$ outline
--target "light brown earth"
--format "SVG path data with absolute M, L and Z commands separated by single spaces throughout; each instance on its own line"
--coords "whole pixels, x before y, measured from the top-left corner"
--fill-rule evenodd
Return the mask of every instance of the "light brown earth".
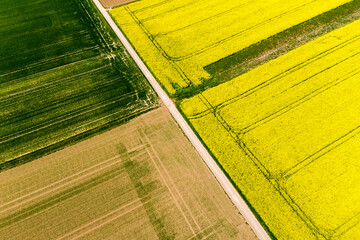
M 123 5 L 131 2 L 138 1 L 136 0 L 100 0 L 100 1 L 105 8 L 111 8 L 117 6 Z
M 24 165 L 0 173 L 0 239 L 209 239 L 255 239 L 253 232 L 233 205 L 195 150 L 179 129 L 166 109 L 162 107 L 141 116 L 120 127 Z

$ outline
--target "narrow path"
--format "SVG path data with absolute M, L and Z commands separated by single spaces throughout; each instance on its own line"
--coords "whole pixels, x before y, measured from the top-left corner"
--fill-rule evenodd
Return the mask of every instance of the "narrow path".
M 271 239 L 267 233 L 263 228 L 240 195 L 220 168 L 197 137 L 191 128 L 187 123 L 174 104 L 147 68 L 123 34 L 105 9 L 98 0 L 92 0 L 95 4 L 109 24 L 120 40 L 130 55 L 136 63 L 153 88 L 169 110 L 171 114 L 202 158 L 214 175 L 223 188 L 237 208 L 253 230 L 257 237 L 261 240 L 269 240 Z

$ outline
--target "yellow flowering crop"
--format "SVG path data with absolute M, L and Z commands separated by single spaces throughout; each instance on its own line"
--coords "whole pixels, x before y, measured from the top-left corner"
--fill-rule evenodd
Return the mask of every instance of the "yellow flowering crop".
M 360 19 L 296 49 L 245 74 L 230 81 L 208 90 L 192 98 L 183 101 L 181 105 L 182 110 L 207 146 L 266 224 L 278 239 L 335 239 L 339 240 L 358 239 L 360 235 L 360 85 Z
M 163 1 L 143 0 L 111 10 L 110 12 L 142 58 L 161 83 L 171 95 L 175 93 L 175 85 L 181 88 L 194 84 L 199 85 L 205 79 L 209 79 L 210 75 L 205 71 L 204 67 L 282 31 L 350 1 L 351 0 L 295 0 L 291 1 L 279 0 L 182 0 Z

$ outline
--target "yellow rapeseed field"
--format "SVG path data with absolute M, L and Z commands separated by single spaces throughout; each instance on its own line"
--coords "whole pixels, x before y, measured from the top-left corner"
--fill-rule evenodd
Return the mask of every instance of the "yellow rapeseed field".
M 204 69 L 204 67 L 260 41 L 298 24 L 350 1 L 351 0 L 295 0 L 291 1 L 279 0 L 182 0 L 163 1 L 143 0 L 111 10 L 110 12 L 145 62 L 157 78 L 170 94 L 175 94 L 177 88 L 184 88 L 191 85 L 200 85 L 203 80 L 211 77 Z
M 359 239 L 360 233 L 360 74 L 360 19 L 315 40 L 226 83 L 219 85 L 183 102 L 180 107 L 202 139 L 251 205 L 278 239 L 327 239 L 344 240 Z

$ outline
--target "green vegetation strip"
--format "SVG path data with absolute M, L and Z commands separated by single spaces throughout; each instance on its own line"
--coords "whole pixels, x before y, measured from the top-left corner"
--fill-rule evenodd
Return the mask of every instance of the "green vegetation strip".
M 290 28 L 265 40 L 259 42 L 247 48 L 218 61 L 205 67 L 206 71 L 211 74 L 212 78 L 204 81 L 201 85 L 182 89 L 178 87 L 176 98 L 181 99 L 193 96 L 205 90 L 230 80 L 247 72 L 298 47 L 338 28 L 342 27 L 360 18 L 360 0 L 355 0 L 315 17 L 305 22 Z

